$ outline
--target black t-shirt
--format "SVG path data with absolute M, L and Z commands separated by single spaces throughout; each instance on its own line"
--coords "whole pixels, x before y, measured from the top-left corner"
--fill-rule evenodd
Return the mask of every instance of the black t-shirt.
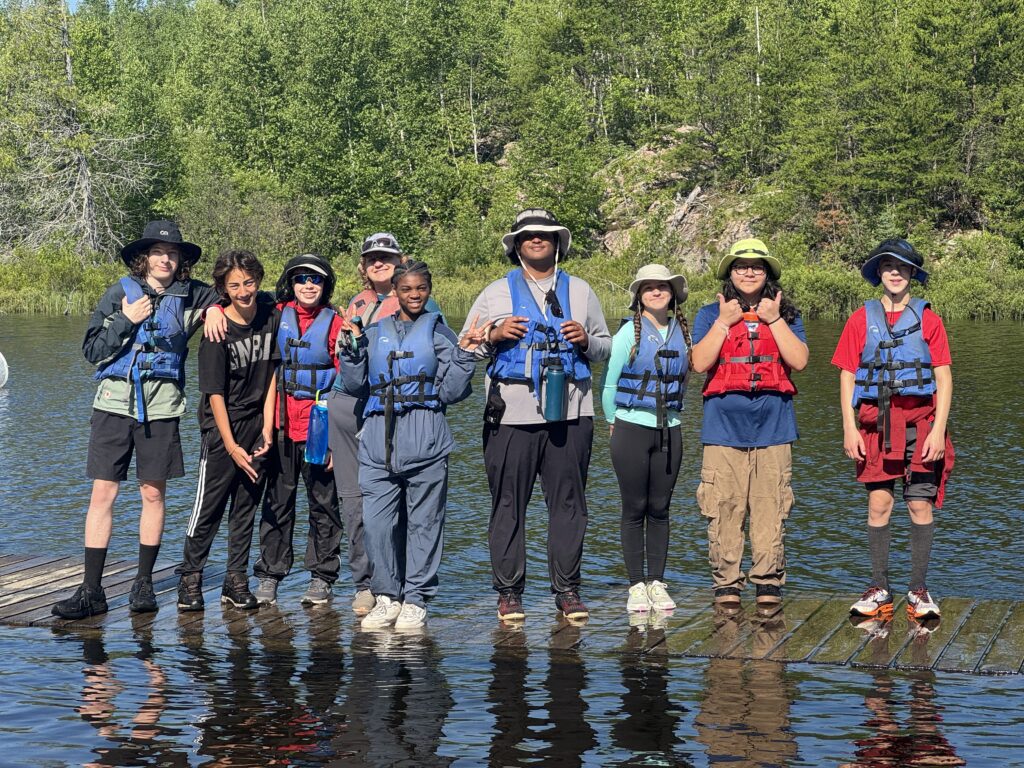
M 226 337 L 223 342 L 210 342 L 204 336 L 201 341 L 198 360 L 198 372 L 199 388 L 202 395 L 198 411 L 201 430 L 216 428 L 213 412 L 209 405 L 209 395 L 218 394 L 225 397 L 228 414 L 231 420 L 258 415 L 262 411 L 264 399 L 274 369 L 281 359 L 276 339 L 280 321 L 280 312 L 272 305 L 258 303 L 256 315 L 250 325 L 237 324 L 229 319 Z

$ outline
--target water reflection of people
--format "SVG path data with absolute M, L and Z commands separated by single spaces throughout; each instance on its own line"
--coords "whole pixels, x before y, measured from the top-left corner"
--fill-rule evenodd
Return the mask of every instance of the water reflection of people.
M 675 730 L 685 709 L 670 702 L 668 691 L 668 650 L 664 641 L 665 629 L 655 621 L 655 625 L 631 626 L 626 642 L 626 649 L 619 657 L 624 693 L 621 700 L 621 712 L 611 729 L 614 744 L 630 753 L 623 766 L 643 765 L 688 766 L 693 764 L 677 749 L 682 740 L 676 737 Z
M 576 647 L 580 636 L 580 623 L 570 623 L 563 618 L 558 620 L 563 626 L 557 633 L 560 647 L 548 649 L 548 668 L 543 682 L 545 718 L 532 714 L 526 687 L 529 668 L 525 634 L 509 629 L 498 630 L 492 661 L 492 679 L 487 691 L 488 711 L 495 717 L 494 736 L 491 746 L 489 764 L 497 766 L 524 764 L 568 766 L 582 765 L 585 753 L 597 746 L 596 733 L 586 718 L 588 707 L 582 694 L 588 684 L 586 667 Z M 528 742 L 539 745 L 532 748 Z
M 351 669 L 345 701 L 335 708 L 336 717 L 342 718 L 343 725 L 333 737 L 332 748 L 344 761 L 346 767 L 393 765 L 426 766 L 447 766 L 453 758 L 437 755 L 445 721 L 454 703 L 442 667 L 440 650 L 425 628 L 401 631 L 386 630 L 357 633 L 352 642 Z
M 730 766 L 786 765 L 797 756 L 797 744 L 789 722 L 790 705 L 796 693 L 794 684 L 787 678 L 785 666 L 777 662 L 723 658 L 714 658 L 709 661 L 705 676 L 705 695 L 695 722 L 698 740 L 705 745 L 709 762 L 728 759 Z M 775 646 L 786 631 L 782 612 L 770 616 L 751 619 L 744 614 L 719 615 L 716 624 L 716 641 L 723 652 L 735 645 L 748 621 L 754 621 L 751 634 L 752 655 L 757 655 Z
M 958 766 L 966 765 L 966 761 L 956 755 L 954 748 L 939 730 L 942 707 L 935 701 L 934 674 L 930 670 L 907 673 L 910 689 L 909 705 L 910 713 L 907 723 L 901 724 L 895 712 L 905 697 L 895 691 L 894 674 L 888 670 L 877 670 L 872 673 L 872 688 L 865 697 L 865 705 L 872 715 L 863 724 L 875 733 L 854 743 L 857 747 L 855 761 L 844 764 L 843 768 L 880 768 L 884 766 L 907 766 L 930 765 Z
M 102 633 L 76 633 L 61 631 L 58 635 L 82 643 L 84 683 L 77 712 L 83 720 L 93 726 L 106 743 L 92 748 L 95 759 L 83 764 L 88 767 L 154 764 L 171 767 L 189 765 L 187 754 L 175 752 L 173 743 L 161 738 L 168 732 L 159 724 L 166 707 L 167 676 L 155 659 L 151 640 L 144 634 L 139 641 L 139 651 L 135 655 L 144 668 L 147 695 L 129 719 L 117 700 L 126 690 L 126 684 L 117 678 L 109 659 Z

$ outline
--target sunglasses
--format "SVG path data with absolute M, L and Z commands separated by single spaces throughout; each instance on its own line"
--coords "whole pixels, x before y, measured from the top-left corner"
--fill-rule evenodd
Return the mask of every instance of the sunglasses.
M 549 289 L 545 295 L 545 300 L 549 307 L 553 316 L 560 319 L 564 318 L 564 313 L 554 289 Z
M 293 276 L 293 283 L 299 285 L 303 285 L 311 283 L 314 285 L 319 286 L 324 283 L 324 277 L 316 274 L 301 274 Z

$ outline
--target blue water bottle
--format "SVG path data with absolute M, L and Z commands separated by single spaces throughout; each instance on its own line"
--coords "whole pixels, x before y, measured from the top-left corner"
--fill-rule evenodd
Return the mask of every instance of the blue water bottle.
M 546 361 L 543 392 L 544 397 L 543 414 L 546 421 L 559 421 L 564 420 L 564 405 L 566 385 L 566 374 L 561 360 L 557 357 L 551 357 Z
M 327 464 L 328 444 L 328 411 L 326 401 L 317 399 L 310 412 L 305 452 L 305 459 L 308 464 L 323 465 Z

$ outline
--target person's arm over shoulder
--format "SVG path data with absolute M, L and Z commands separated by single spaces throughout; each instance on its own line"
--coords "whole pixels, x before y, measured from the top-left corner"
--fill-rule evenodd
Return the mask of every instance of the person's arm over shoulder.
M 472 390 L 472 379 L 475 367 L 476 358 L 474 354 L 465 350 L 458 345 L 458 338 L 452 330 L 442 323 L 435 326 L 433 339 L 435 354 L 438 360 L 437 386 L 440 401 L 446 405 L 457 403 L 467 398 Z
M 125 293 L 119 280 L 108 288 L 101 298 L 92 314 L 87 328 L 82 347 L 85 358 L 95 366 L 99 366 L 115 358 L 130 342 L 134 335 L 136 326 L 123 312 L 122 305 Z
M 588 284 L 584 283 L 586 287 L 587 297 L 586 316 L 583 322 L 584 329 L 587 334 L 587 345 L 584 354 L 590 362 L 600 362 L 608 359 L 611 353 L 612 343 L 612 338 L 607 325 L 602 308 L 596 294 Z
M 620 376 L 635 342 L 635 331 L 632 322 L 626 322 L 613 337 L 611 351 L 602 390 L 601 402 L 607 423 L 614 423 L 617 407 L 615 403 L 616 391 Z

